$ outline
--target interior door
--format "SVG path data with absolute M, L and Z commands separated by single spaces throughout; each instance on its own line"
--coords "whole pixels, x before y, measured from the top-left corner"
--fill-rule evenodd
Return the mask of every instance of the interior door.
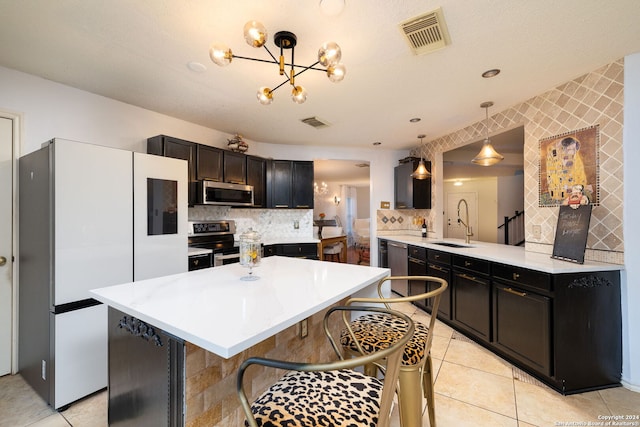
M 444 213 L 445 217 L 445 238 L 452 238 L 465 239 L 465 227 L 460 223 L 458 223 L 458 204 L 462 198 L 467 202 L 469 214 L 469 224 L 472 228 L 472 231 L 476 237 L 471 237 L 476 241 L 478 233 L 477 192 L 459 192 L 453 193 L 449 192 L 446 196 L 446 209 Z M 464 203 L 460 207 L 460 217 L 466 222 Z
M 13 120 L 0 116 L 0 375 L 11 373 L 12 339 L 13 275 L 13 192 Z

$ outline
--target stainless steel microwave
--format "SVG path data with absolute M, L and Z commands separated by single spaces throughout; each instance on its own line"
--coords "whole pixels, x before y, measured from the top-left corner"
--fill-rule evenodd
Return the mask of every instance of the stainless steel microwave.
M 254 192 L 253 186 L 247 185 L 235 184 L 204 180 L 197 182 L 197 203 L 207 205 L 245 206 L 253 206 L 254 202 Z

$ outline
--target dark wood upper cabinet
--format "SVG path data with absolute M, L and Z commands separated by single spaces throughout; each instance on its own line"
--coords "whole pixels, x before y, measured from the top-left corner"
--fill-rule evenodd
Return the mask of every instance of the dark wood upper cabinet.
M 247 184 L 247 176 L 246 155 L 244 154 L 225 150 L 223 157 L 223 178 L 225 183 L 243 184 Z
M 283 160 L 272 160 L 270 186 L 271 198 L 269 207 L 276 208 L 291 208 L 292 182 L 291 165 L 291 161 Z
M 268 186 L 271 196 L 269 207 L 276 208 L 300 208 L 313 209 L 313 182 L 314 174 L 312 161 L 304 161 L 272 160 L 271 173 Z
M 246 169 L 247 185 L 252 185 L 254 188 L 254 206 L 263 208 L 267 206 L 266 193 L 266 179 L 267 163 L 266 159 L 254 156 L 246 156 Z
M 311 209 L 314 205 L 313 183 L 314 179 L 314 167 L 312 161 L 292 161 L 292 206 L 295 208 L 306 208 Z
M 395 209 L 431 209 L 431 178 L 420 180 L 413 178 L 411 175 L 418 165 L 420 159 L 415 158 L 395 167 L 394 172 L 394 191 Z M 431 171 L 431 163 L 425 160 L 425 165 L 427 170 Z
M 196 152 L 197 144 L 189 141 L 163 135 L 158 135 L 147 139 L 147 153 L 157 155 L 173 158 L 182 159 L 188 161 L 188 204 L 191 206 L 195 204 L 196 194 Z
M 198 144 L 197 147 L 197 166 L 196 168 L 198 180 L 211 180 L 221 182 L 223 181 L 223 150 L 214 147 Z

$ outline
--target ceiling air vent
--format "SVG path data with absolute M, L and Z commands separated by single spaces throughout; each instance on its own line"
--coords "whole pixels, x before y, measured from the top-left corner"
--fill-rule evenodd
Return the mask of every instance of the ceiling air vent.
M 446 47 L 450 42 L 449 36 L 441 7 L 433 11 L 405 21 L 400 24 L 400 28 L 407 40 L 414 54 L 419 55 L 434 51 Z
M 308 117 L 310 118 L 301 119 L 302 122 L 312 127 L 317 128 L 321 128 L 329 126 L 329 123 L 317 117 Z

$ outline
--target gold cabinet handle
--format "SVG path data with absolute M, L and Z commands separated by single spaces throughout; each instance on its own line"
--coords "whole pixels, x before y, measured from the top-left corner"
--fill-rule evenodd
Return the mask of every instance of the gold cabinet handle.
M 504 291 L 518 296 L 523 297 L 527 296 L 527 293 L 525 292 L 520 292 L 515 290 L 511 288 L 503 288 Z
M 518 279 L 520 276 L 519 274 L 514 272 L 512 276 L 514 281 Z
M 2 256 L 0 256 L 0 266 L 4 266 L 5 265 L 7 261 L 6 257 Z

